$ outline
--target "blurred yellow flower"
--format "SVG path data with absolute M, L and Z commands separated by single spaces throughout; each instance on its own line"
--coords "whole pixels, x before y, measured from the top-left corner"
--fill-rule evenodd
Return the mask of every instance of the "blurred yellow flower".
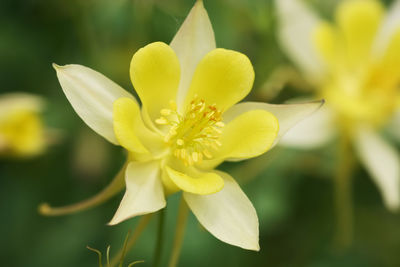
M 44 151 L 46 146 L 45 135 L 45 130 L 39 113 L 42 111 L 44 102 L 40 97 L 24 93 L 9 93 L 0 96 L 0 156 L 23 157 L 29 157 L 39 154 Z
M 254 79 L 254 71 L 250 60 L 243 54 L 231 50 L 216 48 L 213 30 L 202 1 L 197 2 L 170 44 L 159 42 L 152 43 L 138 50 L 133 56 L 130 68 L 130 74 L 133 85 L 142 103 L 141 108 L 132 95 L 98 72 L 79 65 L 54 66 L 65 94 L 80 117 L 94 130 L 112 143 L 124 147 L 128 152 L 125 176 L 126 192 L 116 213 L 110 223 L 112 225 L 135 216 L 155 212 L 165 207 L 167 195 L 182 190 L 184 199 L 203 226 L 221 241 L 247 249 L 259 250 L 258 237 L 258 219 L 254 207 L 233 178 L 226 173 L 213 169 L 224 161 L 237 161 L 255 157 L 269 150 L 291 126 L 320 107 L 321 101 L 296 105 L 270 105 L 262 103 L 238 103 L 250 92 Z M 41 212 L 50 213 L 51 208 L 45 205 Z M 113 195 L 106 193 L 99 201 Z
M 320 19 L 300 0 L 278 0 L 277 4 L 280 21 L 280 37 L 283 47 L 317 90 L 315 96 L 326 98 L 326 104 L 322 110 L 298 125 L 287 134 L 282 142 L 286 144 L 301 147 L 317 147 L 331 140 L 339 132 L 342 138 L 350 139 L 355 151 L 382 193 L 385 204 L 391 210 L 398 210 L 400 203 L 400 164 L 398 152 L 378 133 L 386 127 L 390 127 L 399 118 L 400 96 L 399 92 L 400 78 L 400 1 L 396 1 L 387 13 L 382 3 L 375 0 L 357 0 L 341 1 L 336 9 L 333 22 L 327 22 Z M 399 132 L 398 127 L 392 131 Z

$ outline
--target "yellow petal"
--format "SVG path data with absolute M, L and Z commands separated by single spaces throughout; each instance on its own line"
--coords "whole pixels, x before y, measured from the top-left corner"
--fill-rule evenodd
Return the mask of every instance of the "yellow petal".
M 263 110 L 253 110 L 244 113 L 234 119 L 223 128 L 223 132 L 219 140 L 222 145 L 216 153 L 216 157 L 243 159 L 254 157 L 266 152 L 273 144 L 277 136 L 279 129 L 278 119 L 270 112 Z
M 164 43 L 160 42 L 154 42 L 138 50 L 134 55 L 131 62 L 130 71 L 131 80 L 140 98 L 145 109 L 149 114 L 150 118 L 154 120 L 160 115 L 159 113 L 161 109 L 166 107 L 170 100 L 175 100 L 180 78 L 180 67 L 178 59 L 171 47 Z
M 343 33 L 347 49 L 348 56 L 353 64 L 359 63 L 366 59 L 370 52 L 373 41 L 381 22 L 384 11 L 382 4 L 374 0 L 352 0 L 350 1 L 342 1 L 336 11 L 335 17 L 338 24 Z
M 258 102 L 246 102 L 240 103 L 234 106 L 225 113 L 223 114 L 224 118 L 224 121 L 228 122 L 234 119 L 238 116 L 252 110 L 264 110 L 270 112 L 278 119 L 279 125 L 278 139 L 276 141 L 280 138 L 293 127 L 298 123 L 306 118 L 315 112 L 320 109 L 324 102 L 323 100 L 319 101 L 315 101 L 302 103 L 292 104 L 270 104 Z M 274 145 L 277 143 L 275 141 Z
M 224 184 L 223 180 L 220 176 L 215 173 L 209 172 L 207 173 L 191 170 L 191 175 L 195 176 L 192 177 L 184 173 L 177 171 L 173 169 L 168 166 L 165 166 L 165 169 L 170 179 L 182 190 L 190 193 L 202 195 L 206 195 L 215 193 L 219 191 L 223 188 Z
M 202 1 L 196 1 L 196 2 L 189 14 L 172 40 L 170 45 L 174 50 L 178 57 L 181 65 L 181 77 L 177 100 L 178 105 L 183 102 L 191 81 L 194 72 L 197 65 L 200 61 L 207 53 L 216 48 L 214 34 L 211 23 Z
M 129 98 L 119 98 L 114 102 L 113 113 L 114 132 L 117 139 L 121 146 L 132 152 L 139 153 L 148 153 L 150 149 L 156 150 L 162 145 L 162 139 L 157 135 L 148 129 L 144 124 L 141 117 L 141 113 L 139 107 L 136 102 Z
M 400 29 L 398 29 L 393 35 L 385 51 L 380 63 L 376 67 L 373 72 L 371 76 L 371 82 L 376 85 L 382 88 L 389 90 L 397 90 L 397 86 L 400 80 Z
M 252 87 L 254 79 L 254 71 L 250 60 L 243 54 L 235 51 L 223 49 L 215 49 L 207 54 L 198 65 L 196 69 L 187 95 L 185 101 L 185 106 L 187 106 L 193 99 L 196 95 L 201 99 L 204 99 L 209 104 L 216 104 L 219 109 L 225 110 L 241 100 L 249 93 Z

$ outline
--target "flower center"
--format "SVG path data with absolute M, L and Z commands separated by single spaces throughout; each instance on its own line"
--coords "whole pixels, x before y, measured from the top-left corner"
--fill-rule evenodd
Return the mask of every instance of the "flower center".
M 327 102 L 340 116 L 340 120 L 351 124 L 356 123 L 367 123 L 379 127 L 383 126 L 392 115 L 396 106 L 399 92 L 396 86 L 386 86 L 380 82 L 377 83 L 367 65 L 365 74 L 360 77 L 352 73 L 334 73 L 325 83 L 321 91 L 321 95 Z
M 169 109 L 163 109 L 160 111 L 161 117 L 156 120 L 157 124 L 170 126 L 163 140 L 169 144 L 175 157 L 181 159 L 185 165 L 192 165 L 203 160 L 204 157 L 209 159 L 213 157 L 211 152 L 216 150 L 222 145 L 218 140 L 221 134 L 221 128 L 225 125 L 222 121 L 222 112 L 217 108 L 215 104 L 211 105 L 207 105 L 205 101 L 195 96 L 182 115 L 177 110 L 176 103 L 171 100 Z

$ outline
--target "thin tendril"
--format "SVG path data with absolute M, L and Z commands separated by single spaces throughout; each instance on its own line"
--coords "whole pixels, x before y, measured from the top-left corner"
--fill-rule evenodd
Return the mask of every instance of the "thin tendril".
M 103 267 L 102 262 L 102 254 L 99 250 L 92 248 L 88 246 L 86 246 L 86 248 L 98 254 L 99 263 L 99 267 Z
M 127 252 L 132 248 L 139 237 L 150 221 L 151 218 L 153 214 L 148 214 L 141 217 L 133 233 L 128 239 L 126 245 L 126 250 Z M 117 265 L 120 261 L 122 255 L 124 251 L 123 247 L 117 254 L 117 255 L 112 258 L 110 266 L 113 267 Z

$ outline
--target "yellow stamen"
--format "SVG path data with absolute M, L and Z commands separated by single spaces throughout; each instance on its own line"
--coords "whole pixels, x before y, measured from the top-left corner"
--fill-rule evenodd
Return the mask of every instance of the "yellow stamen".
M 173 112 L 169 109 L 162 109 L 160 112 L 161 115 L 166 116 L 168 116 Z
M 221 144 L 218 140 L 222 132 L 224 125 L 222 121 L 222 112 L 217 108 L 216 104 L 207 105 L 205 101 L 195 96 L 187 108 L 182 114 L 178 112 L 174 101 L 170 101 L 170 109 L 162 109 L 160 113 L 162 117 L 156 120 L 156 123 L 160 125 L 170 125 L 171 127 L 164 137 L 164 141 L 172 146 L 172 154 L 183 161 L 185 165 L 192 165 L 196 163 L 201 162 L 204 157 L 211 159 L 213 154 L 210 151 L 218 150 Z
M 165 125 L 168 124 L 168 120 L 164 117 L 159 117 L 161 118 L 156 119 L 156 123 L 161 125 Z

